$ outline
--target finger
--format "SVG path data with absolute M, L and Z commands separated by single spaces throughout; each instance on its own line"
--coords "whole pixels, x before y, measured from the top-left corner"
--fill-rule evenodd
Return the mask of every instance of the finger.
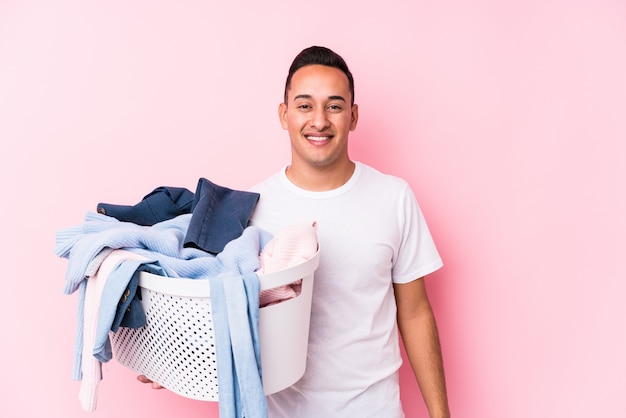
M 138 375 L 137 378 L 137 380 L 143 383 L 154 383 L 144 375 Z
M 149 383 L 153 389 L 163 389 L 164 387 L 158 383 L 151 380 L 144 375 L 138 375 L 137 378 L 137 380 L 143 383 Z

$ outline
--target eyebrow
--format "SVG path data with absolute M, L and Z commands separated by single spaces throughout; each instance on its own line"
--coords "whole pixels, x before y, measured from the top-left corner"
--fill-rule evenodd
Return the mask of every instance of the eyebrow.
M 311 95 L 307 94 L 299 94 L 301 95 L 296 95 L 293 100 L 304 99 L 311 99 L 312 97 Z M 347 102 L 346 101 L 343 96 L 337 95 L 332 95 L 327 98 L 330 100 L 339 100 L 345 102 Z

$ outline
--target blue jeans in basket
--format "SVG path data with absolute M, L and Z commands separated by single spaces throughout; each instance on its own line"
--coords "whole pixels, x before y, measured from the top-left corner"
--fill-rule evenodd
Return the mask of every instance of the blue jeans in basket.
M 198 248 L 212 254 L 217 254 L 223 251 L 226 244 L 240 236 L 246 227 L 260 196 L 258 193 L 234 190 L 214 184 L 205 178 L 201 178 L 198 182 L 196 191 L 192 206 L 192 215 L 184 242 L 184 247 Z

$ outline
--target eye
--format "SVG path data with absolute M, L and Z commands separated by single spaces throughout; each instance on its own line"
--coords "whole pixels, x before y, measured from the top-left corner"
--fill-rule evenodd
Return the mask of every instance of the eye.
M 301 110 L 306 111 L 310 110 L 312 107 L 308 104 L 303 104 L 305 103 L 297 105 L 299 106 L 296 107 Z
M 333 112 L 338 112 L 342 110 L 342 106 L 336 104 L 332 104 L 328 106 L 328 110 L 332 111 Z

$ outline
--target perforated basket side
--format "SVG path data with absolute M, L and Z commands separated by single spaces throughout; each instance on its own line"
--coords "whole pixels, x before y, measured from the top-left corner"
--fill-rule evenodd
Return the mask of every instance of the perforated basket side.
M 211 307 L 209 281 L 158 276 L 142 271 L 139 279 L 142 301 L 148 323 L 140 329 L 121 328 L 115 333 L 110 334 L 115 357 L 121 364 L 158 382 L 175 393 L 193 399 L 218 402 L 217 357 Z M 295 298 L 273 305 L 261 308 L 259 312 L 259 325 L 264 389 L 266 394 L 274 393 L 294 383 L 303 375 L 306 365 L 307 347 L 314 272 L 318 265 L 319 251 L 314 257 L 291 268 L 259 276 L 262 291 L 302 279 L 302 293 Z
M 142 304 L 146 312 L 147 325 L 139 329 L 120 328 L 116 333 L 111 333 L 111 341 L 117 361 L 159 383 L 170 390 L 180 395 L 197 400 L 218 401 L 216 355 L 210 298 L 173 296 L 141 287 Z

